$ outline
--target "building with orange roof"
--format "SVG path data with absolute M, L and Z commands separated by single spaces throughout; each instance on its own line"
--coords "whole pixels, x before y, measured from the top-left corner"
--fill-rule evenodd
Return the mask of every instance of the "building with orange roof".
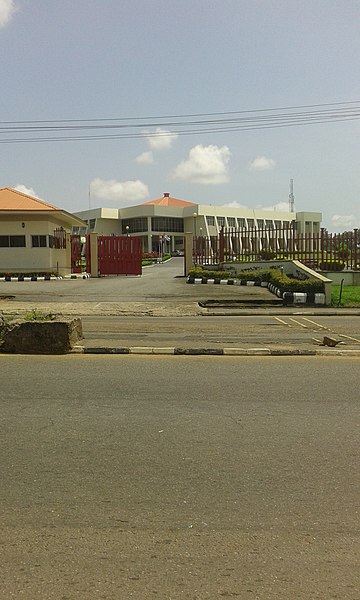
M 278 231 L 291 225 L 296 227 L 298 232 L 312 234 L 320 231 L 322 216 L 320 212 L 298 212 L 273 210 L 255 209 L 240 207 L 235 204 L 230 206 L 212 205 L 204 205 L 175 198 L 168 193 L 164 193 L 162 197 L 145 202 L 139 205 L 122 208 L 97 208 L 75 213 L 79 217 L 87 222 L 87 231 L 97 233 L 101 235 L 127 235 L 142 236 L 144 252 L 158 251 L 161 245 L 166 241 L 166 250 L 176 253 L 184 251 L 184 234 L 188 233 L 198 236 L 216 236 L 221 228 L 234 228 L 254 230 L 268 229 L 274 232 L 275 237 Z
M 71 273 L 71 265 L 70 234 L 73 227 L 85 227 L 86 225 L 80 218 L 40 199 L 11 188 L 1 188 L 0 193 L 0 273 L 16 273 L 20 274 L 33 273 L 53 273 L 62 276 Z

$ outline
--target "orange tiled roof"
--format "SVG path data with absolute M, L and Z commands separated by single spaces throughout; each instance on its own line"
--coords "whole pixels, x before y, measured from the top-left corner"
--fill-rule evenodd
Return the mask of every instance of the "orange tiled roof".
M 171 197 L 168 193 L 164 193 L 163 197 L 161 198 L 145 202 L 144 205 L 150 205 L 148 204 L 155 205 L 173 207 L 195 206 L 196 204 L 195 203 L 182 200 Z
M 28 195 L 11 188 L 2 188 L 0 191 L 0 211 L 59 211 L 60 209 L 55 206 L 37 198 Z

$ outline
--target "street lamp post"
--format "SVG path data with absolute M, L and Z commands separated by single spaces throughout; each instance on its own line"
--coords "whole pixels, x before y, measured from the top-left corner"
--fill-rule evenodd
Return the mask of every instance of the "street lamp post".
M 196 221 L 197 213 L 195 212 L 193 213 L 194 225 L 194 234 L 195 238 L 197 236 L 196 225 Z
M 197 214 L 195 211 L 193 214 L 193 230 L 194 228 L 193 237 L 193 263 L 196 264 L 197 244 L 197 233 L 196 220 Z

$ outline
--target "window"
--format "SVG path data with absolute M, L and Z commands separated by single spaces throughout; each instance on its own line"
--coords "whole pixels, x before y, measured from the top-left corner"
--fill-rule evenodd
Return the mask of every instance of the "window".
M 207 216 L 206 219 L 208 225 L 211 226 L 215 226 L 215 217 L 213 216 Z
M 266 220 L 266 227 L 267 229 L 272 230 L 273 228 L 273 221 L 271 220 Z
M 184 232 L 184 224 L 182 218 L 170 217 L 151 217 L 151 225 L 152 231 L 161 232 Z
M 122 233 L 124 234 L 142 232 L 147 232 L 147 217 L 137 217 L 135 218 L 122 220 Z
M 236 219 L 233 217 L 228 217 L 228 223 L 229 227 L 236 227 Z
M 3 236 L 0 236 L 0 247 L 26 247 L 25 236 L 23 235 L 13 235 L 8 236 L 7 235 Z
M 96 219 L 89 219 L 88 224 L 89 224 L 89 228 L 90 230 L 94 230 L 96 222 Z
M 47 247 L 47 236 L 45 235 L 33 235 L 31 236 L 32 242 L 32 246 L 33 248 L 38 247 Z
M 10 234 L 10 247 L 25 247 L 26 245 L 25 240 L 25 236 L 23 235 L 17 235 L 11 236 Z
M 253 228 L 254 226 L 254 219 L 247 219 L 247 223 L 249 228 Z
M 244 218 L 239 218 L 237 219 L 238 223 L 238 227 L 240 228 L 244 228 L 246 227 L 246 223 Z
M 225 227 L 225 217 L 217 217 L 217 221 L 218 225 L 219 228 L 224 227 Z

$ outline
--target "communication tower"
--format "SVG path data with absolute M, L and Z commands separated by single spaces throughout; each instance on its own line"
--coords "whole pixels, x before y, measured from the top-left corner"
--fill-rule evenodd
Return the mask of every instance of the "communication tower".
M 290 183 L 289 202 L 289 208 L 290 212 L 294 212 L 294 201 L 293 184 L 293 179 L 290 179 Z

